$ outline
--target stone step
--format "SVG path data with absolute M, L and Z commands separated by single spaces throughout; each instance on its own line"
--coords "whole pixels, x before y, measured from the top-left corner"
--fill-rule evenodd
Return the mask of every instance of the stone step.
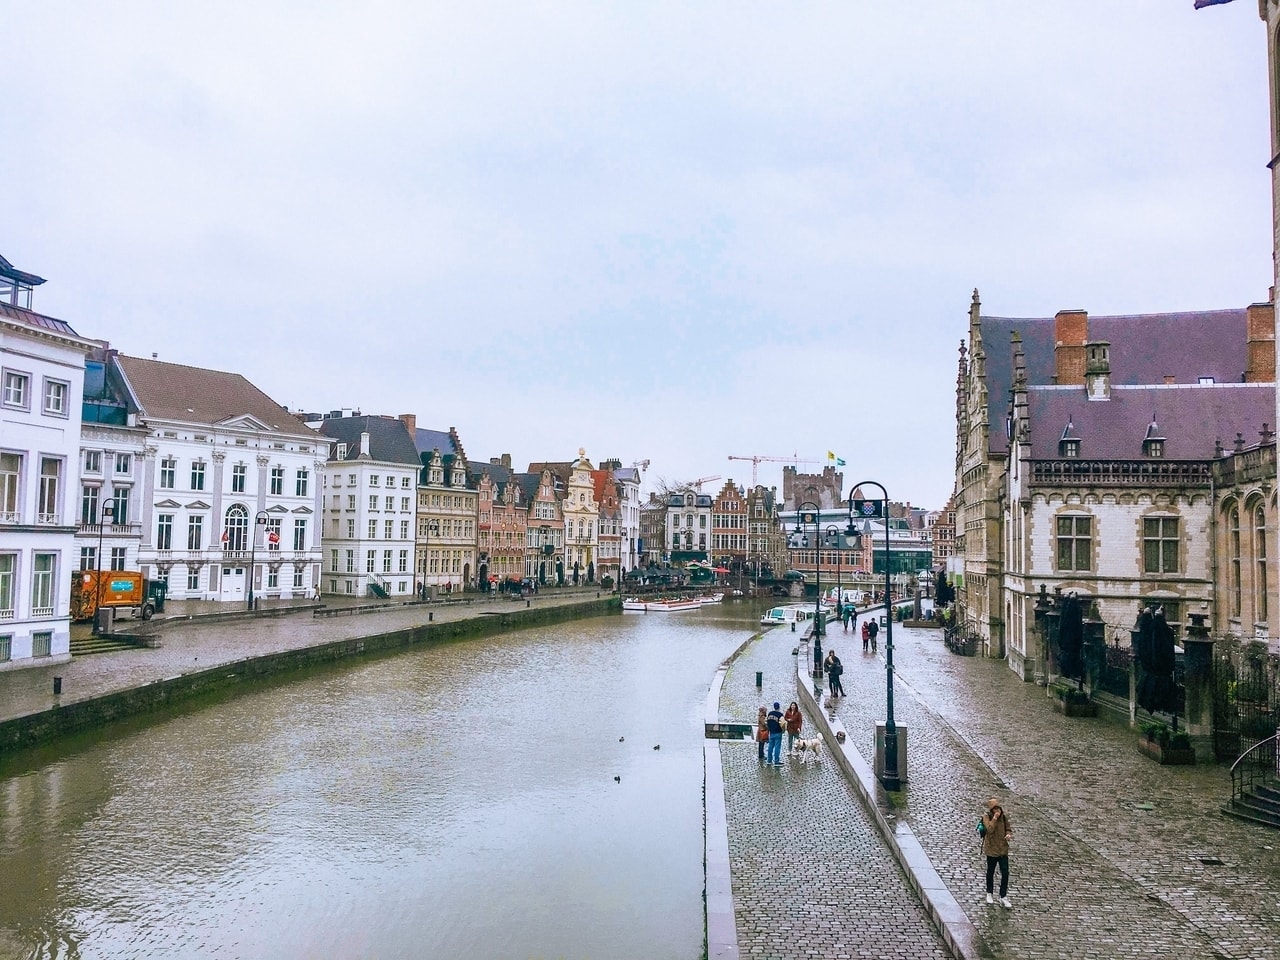
M 121 650 L 132 649 L 134 645 L 126 641 L 100 637 L 94 637 L 80 640 L 71 640 L 70 645 L 70 652 L 72 656 L 83 656 L 101 653 L 115 652 Z
M 1280 803 L 1280 787 L 1268 785 L 1262 785 L 1254 788 L 1253 793 L 1260 798 Z
M 1222 812 L 1232 817 L 1270 827 L 1274 829 L 1280 829 L 1280 816 L 1267 810 L 1250 806 L 1247 799 L 1238 801 L 1222 808 Z

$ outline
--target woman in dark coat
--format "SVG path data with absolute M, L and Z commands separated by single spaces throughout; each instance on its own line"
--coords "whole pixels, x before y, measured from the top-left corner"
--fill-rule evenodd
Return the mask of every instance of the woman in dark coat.
M 844 691 L 842 686 L 841 677 L 843 670 L 842 663 L 834 651 L 830 651 L 823 664 L 828 676 L 828 686 L 832 696 L 844 696 Z

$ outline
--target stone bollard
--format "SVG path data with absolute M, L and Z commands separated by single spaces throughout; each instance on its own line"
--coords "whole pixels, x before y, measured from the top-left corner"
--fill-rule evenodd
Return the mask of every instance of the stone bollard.
M 62 683 L 63 677 L 54 675 L 53 680 L 53 694 L 58 697 L 62 691 Z
M 434 615 L 433 611 L 429 611 L 428 614 L 428 621 L 432 623 Z
M 762 671 L 756 671 L 756 687 L 761 690 L 763 683 L 763 675 Z

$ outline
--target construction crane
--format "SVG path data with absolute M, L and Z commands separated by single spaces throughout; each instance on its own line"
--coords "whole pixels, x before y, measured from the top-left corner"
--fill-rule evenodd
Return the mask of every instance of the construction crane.
M 638 468 L 642 472 L 646 471 L 650 465 L 651 460 L 647 459 L 637 461 L 633 461 L 630 465 L 634 468 Z
M 743 456 L 729 455 L 728 460 L 739 460 L 752 462 L 752 487 L 757 486 L 757 470 L 759 462 L 780 462 L 798 465 L 802 463 L 807 464 L 821 463 L 825 461 L 809 458 L 800 458 L 796 456 L 771 456 L 761 455 Z
M 690 486 L 694 487 L 701 493 L 703 483 L 721 479 L 721 475 L 714 475 L 699 478 L 690 482 Z

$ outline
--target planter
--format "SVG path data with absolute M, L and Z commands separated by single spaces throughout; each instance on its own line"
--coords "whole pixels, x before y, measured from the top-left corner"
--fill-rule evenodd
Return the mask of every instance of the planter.
M 1141 738 L 1138 742 L 1138 747 L 1140 752 L 1162 765 L 1195 765 L 1195 752 L 1191 746 L 1177 748 L 1164 745 L 1160 741 L 1151 739 Z
M 1091 701 L 1079 702 L 1073 702 L 1055 698 L 1052 702 L 1054 711 L 1067 717 L 1097 717 L 1097 704 Z

